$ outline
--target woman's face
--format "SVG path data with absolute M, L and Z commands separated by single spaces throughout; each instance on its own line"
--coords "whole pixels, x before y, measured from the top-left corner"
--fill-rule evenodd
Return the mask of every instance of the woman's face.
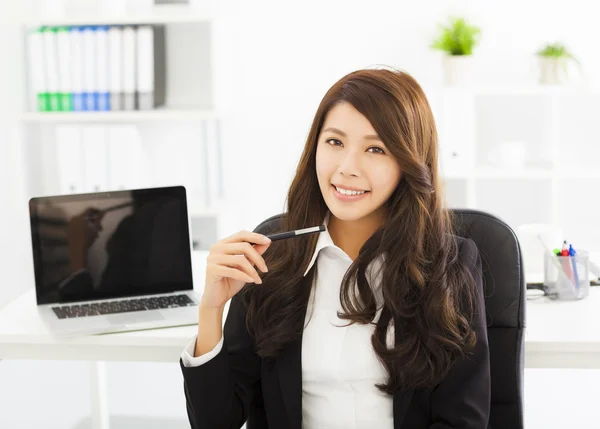
M 396 160 L 379 138 L 370 122 L 348 102 L 343 102 L 334 106 L 327 114 L 317 143 L 316 168 L 319 185 L 325 201 L 332 214 L 339 219 L 349 221 L 358 220 L 372 215 L 377 216 L 382 214 L 383 206 L 396 188 L 401 178 L 401 170 Z M 358 193 L 349 191 L 367 191 Z

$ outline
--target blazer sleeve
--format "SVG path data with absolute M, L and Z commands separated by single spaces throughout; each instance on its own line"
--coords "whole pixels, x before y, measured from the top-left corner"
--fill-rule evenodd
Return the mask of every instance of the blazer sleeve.
M 188 344 L 183 351 L 180 357 L 184 366 L 187 367 L 199 366 L 204 364 L 213 358 L 221 351 L 223 344 L 223 336 L 214 348 L 210 351 L 198 357 L 194 357 L 195 347 L 197 340 L 197 336 L 195 336 Z
M 448 429 L 452 428 L 471 429 L 484 429 L 488 428 L 491 394 L 490 365 L 483 283 L 482 278 L 481 259 L 475 243 L 471 239 L 467 239 L 462 242 L 460 250 L 460 257 L 464 259 L 469 267 L 476 283 L 477 289 L 477 305 L 473 328 L 476 334 L 477 341 L 473 350 L 454 364 L 444 380 L 434 388 L 431 394 L 431 410 L 432 416 L 430 429 Z
M 246 312 L 237 294 L 231 300 L 223 331 L 223 346 L 217 355 L 202 365 L 187 367 L 180 358 L 180 366 L 183 373 L 187 413 L 192 429 L 240 429 L 247 420 L 252 403 L 260 396 L 262 396 L 260 374 L 261 365 L 260 358 L 255 352 L 254 343 L 246 327 Z

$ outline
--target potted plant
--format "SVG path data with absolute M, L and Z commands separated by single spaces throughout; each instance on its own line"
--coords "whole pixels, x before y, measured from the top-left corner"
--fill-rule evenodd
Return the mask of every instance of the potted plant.
M 550 43 L 537 51 L 539 70 L 540 70 L 539 79 L 540 84 L 547 85 L 558 85 L 564 83 L 568 75 L 568 65 L 569 61 L 573 61 L 579 66 L 579 62 L 563 44 L 557 42 L 555 43 Z
M 471 80 L 472 71 L 471 58 L 474 48 L 479 41 L 481 32 L 479 28 L 468 23 L 464 18 L 458 17 L 450 17 L 446 24 L 438 24 L 438 34 L 431 45 L 431 48 L 441 51 L 445 53 L 443 61 L 444 80 L 447 85 L 455 85 L 467 82 Z

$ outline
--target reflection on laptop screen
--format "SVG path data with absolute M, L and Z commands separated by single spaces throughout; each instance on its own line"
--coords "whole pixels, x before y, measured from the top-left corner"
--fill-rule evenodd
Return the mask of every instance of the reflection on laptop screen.
M 185 188 L 181 187 L 151 189 L 33 198 L 30 202 L 31 230 L 38 304 L 47 304 L 165 293 L 192 289 L 192 278 L 188 221 Z

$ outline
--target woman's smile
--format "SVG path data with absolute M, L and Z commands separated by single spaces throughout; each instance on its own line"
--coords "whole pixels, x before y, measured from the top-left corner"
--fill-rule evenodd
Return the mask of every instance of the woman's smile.
M 333 183 L 331 186 L 334 194 L 337 199 L 344 202 L 352 202 L 357 201 L 364 198 L 371 193 L 368 191 L 364 191 L 348 190 L 340 187 L 336 187 Z

